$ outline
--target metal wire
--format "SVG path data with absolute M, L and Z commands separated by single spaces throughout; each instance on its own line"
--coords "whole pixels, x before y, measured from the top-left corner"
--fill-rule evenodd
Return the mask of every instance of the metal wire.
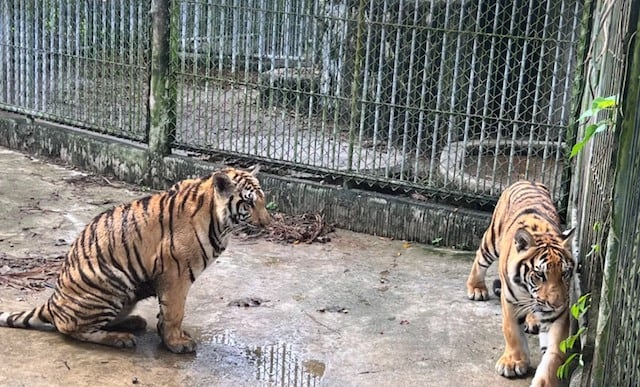
M 123 0 L 109 2 L 66 0 L 20 0 L 0 2 L 0 108 L 54 121 L 79 126 L 122 137 L 140 140 L 145 138 L 148 88 L 149 6 L 146 2 Z
M 387 0 L 378 2 L 346 3 L 311 0 L 254 0 L 231 3 L 208 1 L 178 1 L 178 81 L 180 92 L 175 146 L 205 153 L 220 152 L 270 160 L 273 167 L 290 167 L 310 172 L 329 171 L 338 176 L 388 183 L 437 195 L 495 199 L 507 184 L 523 177 L 548 183 L 557 199 L 566 194 L 566 183 L 560 180 L 567 159 L 565 140 L 571 105 L 570 85 L 572 81 L 582 9 L 580 1 L 531 1 L 520 2 Z
M 506 185 L 522 177 L 547 183 L 558 201 L 568 192 L 561 178 L 566 162 L 566 128 L 570 120 L 571 92 L 582 9 L 582 1 L 474 1 L 398 0 L 331 2 L 319 0 L 172 1 L 170 75 L 166 87 L 176 95 L 174 147 L 203 153 L 235 155 L 250 160 L 261 160 L 273 169 L 293 169 L 412 191 L 420 191 L 430 196 L 480 203 L 493 202 Z M 0 108 L 139 140 L 146 139 L 149 68 L 149 3 L 132 1 L 21 0 L 0 3 Z

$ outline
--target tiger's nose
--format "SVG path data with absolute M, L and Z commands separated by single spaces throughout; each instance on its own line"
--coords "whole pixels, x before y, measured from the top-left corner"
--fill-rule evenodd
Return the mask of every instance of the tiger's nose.
M 267 226 L 271 221 L 271 217 L 267 210 L 266 211 L 266 207 L 263 211 L 259 211 L 258 216 L 258 221 L 259 225 L 263 226 Z
M 269 224 L 271 220 L 271 216 L 266 208 L 265 202 L 261 200 L 257 202 L 251 217 L 251 223 L 257 226 L 265 226 Z

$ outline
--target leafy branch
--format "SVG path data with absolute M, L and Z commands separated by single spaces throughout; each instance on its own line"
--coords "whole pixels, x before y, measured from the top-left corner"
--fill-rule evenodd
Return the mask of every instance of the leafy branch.
M 591 108 L 583 112 L 577 121 L 585 123 L 588 122 L 591 118 L 597 116 L 600 112 L 605 111 L 609 112 L 606 117 L 594 123 L 587 125 L 584 130 L 584 135 L 583 139 L 575 144 L 572 149 L 569 157 L 572 158 L 580 152 L 580 151 L 595 134 L 606 131 L 609 127 L 613 127 L 615 123 L 615 118 L 612 112 L 614 112 L 618 105 L 616 96 L 615 96 L 603 97 L 598 97 L 593 100 Z
M 570 312 L 574 319 L 578 320 L 587 313 L 590 307 L 591 298 L 591 294 L 588 293 L 581 296 L 571 307 Z M 557 369 L 557 375 L 559 379 L 564 379 L 568 377 L 570 368 L 573 361 L 577 359 L 579 365 L 584 366 L 582 353 L 576 352 L 568 356 L 562 365 Z M 575 342 L 579 339 L 582 334 L 586 332 L 587 327 L 582 326 L 575 334 L 571 335 L 561 342 L 559 346 L 561 351 L 565 353 L 573 349 Z

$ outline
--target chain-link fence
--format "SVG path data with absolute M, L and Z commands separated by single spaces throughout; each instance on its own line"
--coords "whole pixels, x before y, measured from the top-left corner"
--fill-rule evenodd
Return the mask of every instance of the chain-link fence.
M 0 108 L 54 121 L 99 131 L 122 137 L 141 140 L 145 138 L 147 98 L 148 94 L 149 4 L 144 1 L 21 0 L 0 2 Z
M 638 170 L 640 145 L 637 110 L 640 97 L 637 78 L 640 73 L 640 44 L 628 38 L 638 33 L 638 8 L 634 1 L 600 0 L 594 2 L 594 15 L 585 71 L 586 82 L 583 97 L 584 110 L 589 109 L 594 98 L 615 95 L 622 104 L 624 114 L 610 116 L 617 119 L 618 125 L 596 135 L 578 156 L 572 185 L 571 222 L 577 229 L 577 248 L 580 265 L 580 293 L 591 292 L 592 301 L 587 320 L 582 322 L 588 329 L 582 352 L 586 367 L 581 384 L 585 386 L 634 386 L 640 379 L 640 371 L 637 360 L 640 356 L 640 279 L 638 245 L 638 232 L 640 224 L 640 174 Z M 610 112 L 594 117 L 590 123 L 603 122 Z M 630 73 L 627 67 L 630 62 L 632 66 Z
M 275 166 L 285 166 L 308 172 L 398 187 L 482 202 L 493 201 L 505 186 L 522 177 L 546 182 L 559 200 L 565 192 L 562 177 L 566 159 L 567 126 L 570 120 L 571 97 L 582 7 L 580 1 L 524 1 L 520 2 L 392 0 L 376 1 L 256 0 L 239 2 L 179 1 L 173 14 L 179 92 L 175 146 L 204 153 L 212 151 L 233 156 L 259 158 Z
M 566 132 L 571 118 L 572 97 L 583 13 L 582 1 L 384 0 L 265 0 L 199 1 L 170 1 L 169 73 L 165 86 L 172 96 L 173 147 L 199 153 L 236 157 L 249 162 L 257 160 L 274 170 L 285 168 L 346 181 L 414 191 L 452 201 L 482 205 L 493 202 L 505 186 L 522 177 L 547 183 L 560 203 L 567 193 L 566 148 L 573 138 Z M 147 134 L 150 68 L 150 5 L 148 1 L 19 0 L 0 4 L 0 108 L 144 141 Z

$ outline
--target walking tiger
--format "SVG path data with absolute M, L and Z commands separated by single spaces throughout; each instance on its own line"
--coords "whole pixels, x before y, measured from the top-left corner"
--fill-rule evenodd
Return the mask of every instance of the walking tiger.
M 495 368 L 500 375 L 507 377 L 523 376 L 527 373 L 530 365 L 529 350 L 524 332 L 526 327 L 529 332 L 539 330 L 540 347 L 543 355 L 532 382 L 532 386 L 552 386 L 558 383 L 556 372 L 565 357 L 558 346 L 569 334 L 569 303 L 570 285 L 576 264 L 569 249 L 569 242 L 573 229 L 561 232 L 559 217 L 548 190 L 544 185 L 526 181 L 519 181 L 507 188 L 502 194 L 497 204 L 489 227 L 484 234 L 467 281 L 467 293 L 470 300 L 488 300 L 488 292 L 485 283 L 485 275 L 488 267 L 497 259 L 500 282 L 500 295 L 503 321 L 502 326 L 506 347 Z
M 182 328 L 186 298 L 189 289 L 200 273 L 210 265 L 226 248 L 230 231 L 237 225 L 249 223 L 259 226 L 268 225 L 270 217 L 265 205 L 265 196 L 256 177 L 258 167 L 249 172 L 232 168 L 220 170 L 205 178 L 182 180 L 169 189 L 111 209 L 95 217 L 85 228 L 70 247 L 59 273 L 54 292 L 45 304 L 28 311 L 14 313 L 0 312 L 0 326 L 43 329 L 54 327 L 58 331 L 79 340 L 117 347 L 134 347 L 137 340 L 131 331 L 144 329 L 147 323 L 142 317 L 129 315 L 137 301 L 157 295 L 159 303 L 157 330 L 167 348 L 174 353 L 194 352 L 197 344 Z

